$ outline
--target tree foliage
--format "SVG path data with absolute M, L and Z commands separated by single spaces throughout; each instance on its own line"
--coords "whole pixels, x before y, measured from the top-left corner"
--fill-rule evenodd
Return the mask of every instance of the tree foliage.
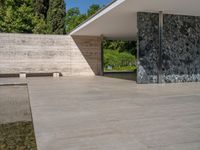
M 48 33 L 55 34 L 65 34 L 65 16 L 66 14 L 65 9 L 65 5 L 64 0 L 50 0 L 49 3 L 49 7 L 47 15 L 47 19 Z
M 71 8 L 67 11 L 66 18 L 66 29 L 67 33 L 69 33 L 75 28 L 86 20 L 91 16 L 96 13 L 99 9 L 101 9 L 100 5 L 94 4 L 95 5 L 91 5 L 88 10 L 87 13 L 83 14 L 82 15 L 79 9 L 80 8 L 74 7 L 76 8 Z
M 81 14 L 79 8 L 71 8 L 67 11 L 66 18 L 66 29 L 67 33 L 71 32 L 74 28 L 80 24 L 85 20 L 87 19 L 87 16 L 85 14 Z
M 137 51 L 136 48 L 136 41 L 131 41 L 115 40 L 105 40 L 103 43 L 103 47 L 106 49 L 116 50 L 120 52 L 127 52 L 131 54 L 136 56 Z
M 135 41 L 131 41 L 113 40 L 104 40 L 103 44 L 104 54 L 104 70 L 107 71 L 134 71 L 136 68 L 136 51 L 137 53 L 136 47 L 136 43 Z M 110 67 L 112 68 L 109 68 Z
M 113 40 L 105 40 L 103 41 L 104 59 L 104 70 L 107 71 L 134 71 L 136 68 L 136 54 L 137 52 L 136 47 L 136 43 L 137 42 L 133 41 Z M 109 67 L 113 68 L 109 70 Z
M 51 9 L 49 11 L 49 5 L 50 1 L 48 0 L 0 0 L 0 32 L 6 32 L 10 33 L 14 32 L 19 33 L 38 33 L 47 34 L 45 33 L 54 34 L 64 34 L 65 32 L 65 7 L 64 0 L 58 0 L 52 1 Z M 50 15 L 49 18 L 48 27 L 47 24 L 47 9 Z
M 7 0 L 4 2 L 4 6 L 0 8 L 0 32 L 8 32 L 27 33 L 33 33 L 33 31 L 38 22 L 41 22 L 41 20 L 35 15 L 34 10 L 33 4 L 31 0 Z
M 135 64 L 136 60 L 135 56 L 130 54 L 131 53 L 125 52 L 120 52 L 116 50 L 106 49 L 104 49 L 104 70 L 107 71 L 134 71 L 136 69 L 136 65 Z
M 96 4 L 94 4 L 90 6 L 87 12 L 87 17 L 89 17 L 93 15 L 98 11 L 101 9 L 100 5 Z
M 44 18 L 46 19 L 49 6 L 49 0 L 35 0 L 35 9 L 36 13 L 39 17 Z
M 5 1 L 4 0 L 0 0 L 0 7 L 3 7 L 5 3 Z

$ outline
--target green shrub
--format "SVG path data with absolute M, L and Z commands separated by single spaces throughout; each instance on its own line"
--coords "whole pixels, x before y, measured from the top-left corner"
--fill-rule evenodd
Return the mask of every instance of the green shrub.
M 134 71 L 136 69 L 136 65 L 135 64 L 136 60 L 135 56 L 127 52 L 120 52 L 117 50 L 104 49 L 104 70 L 107 71 Z

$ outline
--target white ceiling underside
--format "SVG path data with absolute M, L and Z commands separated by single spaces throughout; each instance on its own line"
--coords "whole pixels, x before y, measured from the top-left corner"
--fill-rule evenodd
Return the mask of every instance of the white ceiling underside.
M 135 40 L 137 36 L 137 12 L 156 12 L 163 11 L 163 13 L 170 14 L 176 14 L 187 15 L 200 16 L 200 0 L 118 0 L 112 4 L 91 18 L 71 32 L 70 35 L 93 36 L 99 36 L 103 35 L 105 38 L 112 39 Z

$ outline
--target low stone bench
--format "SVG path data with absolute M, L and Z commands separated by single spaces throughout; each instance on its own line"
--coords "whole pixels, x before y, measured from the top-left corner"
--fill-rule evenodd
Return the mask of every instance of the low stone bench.
M 31 73 L 22 72 L 18 73 L 13 73 L 7 74 L 9 73 L 4 74 L 0 74 L 0 77 L 17 77 L 21 78 L 32 77 L 40 77 L 51 76 L 55 78 L 59 78 L 61 75 L 61 73 L 59 72 L 53 72 L 39 73 Z
M 19 77 L 22 78 L 26 78 L 27 74 L 26 76 L 26 73 L 19 73 Z
M 61 74 L 60 72 L 50 72 L 50 73 L 32 73 L 32 76 L 34 76 L 34 75 L 35 74 L 35 76 L 43 76 L 47 75 L 46 76 L 50 74 L 53 74 L 51 75 L 55 78 L 59 78 Z M 26 78 L 27 76 L 27 74 L 25 73 L 20 73 L 19 76 L 21 78 Z M 30 74 L 28 73 L 31 77 L 31 72 Z

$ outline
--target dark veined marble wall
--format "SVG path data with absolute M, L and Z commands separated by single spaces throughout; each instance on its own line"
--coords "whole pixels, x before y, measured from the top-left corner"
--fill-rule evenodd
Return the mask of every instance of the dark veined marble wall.
M 163 38 L 162 41 L 162 80 L 164 83 L 187 82 L 191 82 L 200 81 L 200 17 L 195 16 L 191 16 L 175 15 L 164 14 Z M 137 83 L 157 83 L 158 68 L 159 46 L 159 15 L 155 13 L 148 13 L 138 12 L 138 49 L 139 47 L 138 56 L 138 72 Z
M 163 49 L 163 81 L 166 82 L 189 82 L 200 81 L 200 17 L 191 16 L 171 15 L 166 15 L 168 14 L 164 15 Z
M 145 13 L 139 12 L 137 17 L 138 21 L 137 26 L 138 24 L 138 63 L 137 78 L 137 82 L 140 83 L 153 83 L 157 82 L 158 65 L 159 39 L 159 15 L 155 13 Z

